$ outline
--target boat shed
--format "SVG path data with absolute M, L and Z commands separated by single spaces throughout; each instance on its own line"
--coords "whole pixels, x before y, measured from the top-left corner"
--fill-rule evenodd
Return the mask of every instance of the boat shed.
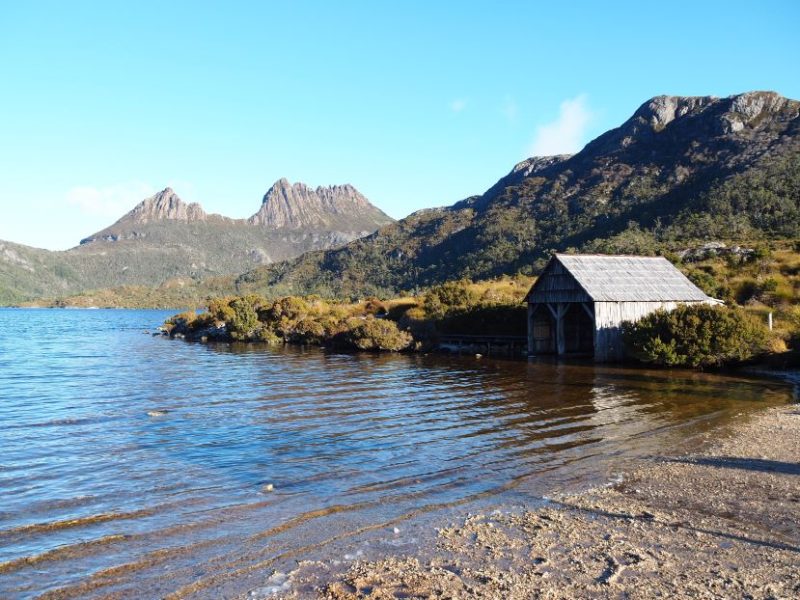
M 672 310 L 680 304 L 720 303 L 705 294 L 664 257 L 555 254 L 525 297 L 528 307 L 528 355 L 533 356 L 544 354 L 593 356 L 599 362 L 619 360 L 625 355 L 621 334 L 621 324 L 625 321 L 636 321 L 659 309 Z

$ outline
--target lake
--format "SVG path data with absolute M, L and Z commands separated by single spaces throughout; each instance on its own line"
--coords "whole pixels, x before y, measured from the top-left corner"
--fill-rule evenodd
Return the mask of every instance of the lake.
M 149 334 L 173 311 L 0 309 L 0 442 L 0 598 L 28 598 L 50 593 L 55 597 L 234 597 L 263 585 L 270 574 L 306 558 L 349 559 L 424 546 L 433 524 L 485 506 L 527 506 L 545 501 L 548 495 L 611 482 L 635 460 L 688 450 L 711 435 L 721 435 L 731 417 L 792 400 L 792 387 L 779 382 L 701 373 L 451 356 L 338 354 L 315 348 L 188 344 Z

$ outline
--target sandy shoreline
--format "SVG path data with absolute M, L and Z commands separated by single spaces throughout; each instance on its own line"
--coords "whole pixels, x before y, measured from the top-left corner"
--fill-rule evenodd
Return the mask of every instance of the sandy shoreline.
M 800 406 L 792 405 L 768 410 L 734 424 L 715 444 L 696 455 L 683 456 L 677 447 L 673 457 L 643 464 L 617 485 L 554 499 L 549 505 L 533 510 L 475 515 L 439 528 L 435 547 L 425 559 L 399 555 L 376 561 L 358 561 L 344 571 L 329 563 L 301 562 L 295 571 L 244 597 L 353 599 L 358 598 L 652 598 L 656 597 L 791 598 L 800 594 Z

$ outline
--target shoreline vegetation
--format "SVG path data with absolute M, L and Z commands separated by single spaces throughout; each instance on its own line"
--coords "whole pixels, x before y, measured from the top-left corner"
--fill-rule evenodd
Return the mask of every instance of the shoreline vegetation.
M 326 299 L 318 295 L 270 297 L 256 294 L 210 298 L 203 313 L 189 309 L 168 319 L 161 330 L 169 336 L 202 342 L 251 342 L 311 345 L 349 351 L 382 351 L 427 352 L 454 349 L 446 340 L 458 336 L 488 336 L 515 338 L 517 344 L 493 344 L 493 354 L 525 357 L 523 337 L 527 334 L 526 311 L 523 299 L 536 277 L 517 274 L 477 283 L 464 279 L 433 286 L 420 293 L 385 299 L 374 296 L 350 301 Z M 681 256 L 668 256 L 693 282 L 711 296 L 725 300 L 726 307 L 693 306 L 681 308 L 671 313 L 657 313 L 623 329 L 629 360 L 659 366 L 701 368 L 733 367 L 755 363 L 772 368 L 792 368 L 800 365 L 800 256 L 794 247 L 783 244 L 773 249 L 709 246 Z M 465 353 L 487 353 L 487 343 L 470 345 L 468 341 L 456 350 Z M 774 330 L 767 329 L 768 314 L 773 315 Z
M 693 454 L 647 458 L 615 484 L 575 494 L 556 496 L 539 508 L 502 507 L 487 514 L 470 515 L 438 528 L 434 547 L 424 555 L 390 555 L 343 565 L 335 561 L 302 561 L 294 571 L 281 575 L 285 599 L 316 598 L 335 600 L 362 598 L 502 598 L 507 599 L 593 597 L 681 598 L 696 597 L 790 598 L 800 594 L 800 579 L 796 570 L 800 541 L 800 498 L 796 482 L 800 469 L 800 411 L 796 404 L 765 410 L 722 431 L 721 439 Z
M 532 277 L 517 276 L 481 283 L 473 283 L 465 280 L 436 285 L 420 296 L 404 296 L 387 300 L 371 297 L 355 302 L 326 300 L 318 296 L 286 296 L 272 300 L 256 294 L 210 299 L 205 312 L 187 311 L 169 318 L 161 328 L 168 336 L 203 342 L 224 341 L 311 345 L 347 350 L 392 351 L 431 351 L 438 348 L 442 336 L 469 333 L 474 335 L 515 336 L 525 335 L 526 313 L 522 301 L 532 282 Z

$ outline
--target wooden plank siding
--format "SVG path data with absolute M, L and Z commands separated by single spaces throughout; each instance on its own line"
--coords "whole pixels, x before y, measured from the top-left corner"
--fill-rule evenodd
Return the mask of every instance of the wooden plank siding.
M 594 302 L 595 330 L 594 355 L 596 360 L 600 362 L 616 361 L 624 358 L 624 346 L 621 335 L 621 324 L 625 321 L 637 321 L 647 315 L 659 309 L 672 310 L 677 307 L 678 302 Z

